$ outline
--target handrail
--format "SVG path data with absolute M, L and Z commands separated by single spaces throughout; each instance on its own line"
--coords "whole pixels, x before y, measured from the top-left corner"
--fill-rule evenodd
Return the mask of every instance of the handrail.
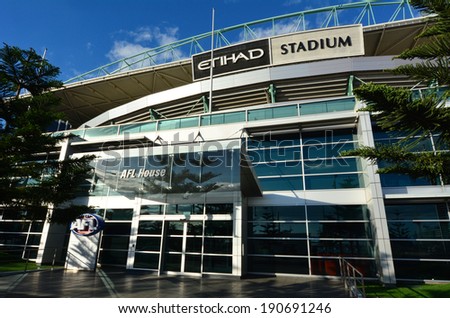
M 339 261 L 341 276 L 346 290 L 349 294 L 350 297 L 355 298 L 365 298 L 366 296 L 365 290 L 364 275 L 357 269 L 346 260 L 340 256 Z

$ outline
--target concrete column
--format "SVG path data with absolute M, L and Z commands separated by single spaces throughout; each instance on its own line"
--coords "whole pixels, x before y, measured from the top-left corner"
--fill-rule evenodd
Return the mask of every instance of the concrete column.
M 243 261 L 243 219 L 242 221 L 243 213 L 243 204 L 242 195 L 240 192 L 236 192 L 234 196 L 233 205 L 234 206 L 233 213 L 233 239 L 232 274 L 240 277 L 243 273 L 242 271 Z
M 366 173 L 365 181 L 366 183 L 366 201 L 370 211 L 370 219 L 374 243 L 376 262 L 381 282 L 388 285 L 396 284 L 396 280 L 390 239 L 384 203 L 383 193 L 379 175 L 376 173 L 378 166 L 363 160 L 363 169 Z M 365 146 L 375 147 L 370 116 L 368 112 L 362 112 L 359 114 L 358 131 L 358 135 L 360 143 Z

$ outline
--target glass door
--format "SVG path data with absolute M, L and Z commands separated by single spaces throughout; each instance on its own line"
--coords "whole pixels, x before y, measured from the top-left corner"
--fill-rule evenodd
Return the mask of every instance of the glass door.
M 165 229 L 162 267 L 162 271 L 167 272 L 178 272 L 183 273 L 187 272 L 196 273 L 200 273 L 202 260 L 203 221 L 167 221 Z

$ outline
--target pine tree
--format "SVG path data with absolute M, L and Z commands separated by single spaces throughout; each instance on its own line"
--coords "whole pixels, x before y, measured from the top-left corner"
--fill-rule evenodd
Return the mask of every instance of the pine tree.
M 449 55 L 450 51 L 450 4 L 448 0 L 411 0 L 412 5 L 428 14 L 436 15 L 432 19 L 433 25 L 421 33 L 418 37 L 427 40 L 423 44 L 403 52 L 396 58 L 408 60 L 421 59 L 418 63 L 399 67 L 393 70 L 394 73 L 406 75 L 430 87 L 423 96 L 417 97 L 412 90 L 371 83 L 364 84 L 354 90 L 354 94 L 367 105 L 362 111 L 370 111 L 373 118 L 382 130 L 390 132 L 394 134 L 400 132 L 406 137 L 397 143 L 389 145 L 379 145 L 375 148 L 365 147 L 345 152 L 345 155 L 355 155 L 363 157 L 373 162 L 384 162 L 383 167 L 378 170 L 379 173 L 396 173 L 405 174 L 415 178 L 424 177 L 434 183 L 437 179 L 447 184 L 450 182 L 450 153 L 446 150 L 450 149 L 450 108 L 445 107 L 446 103 L 450 96 L 448 88 L 450 81 Z M 439 135 L 437 143 L 442 151 L 415 152 L 414 147 L 422 140 L 429 138 L 432 134 Z
M 34 218 L 45 215 L 47 206 L 58 207 L 74 197 L 77 185 L 84 180 L 86 172 L 90 170 L 89 163 L 92 158 L 58 160 L 59 156 L 58 145 L 65 137 L 47 133 L 47 128 L 56 120 L 62 119 L 62 115 L 54 110 L 60 101 L 49 90 L 63 86 L 56 78 L 59 74 L 59 69 L 37 54 L 33 49 L 25 50 L 5 44 L 0 50 L 0 117 L 3 123 L 0 132 L 0 207 L 19 213 L 26 211 L 27 218 Z M 59 216 L 59 221 L 65 221 L 63 217 Z M 68 215 L 67 220 L 71 219 L 74 215 Z

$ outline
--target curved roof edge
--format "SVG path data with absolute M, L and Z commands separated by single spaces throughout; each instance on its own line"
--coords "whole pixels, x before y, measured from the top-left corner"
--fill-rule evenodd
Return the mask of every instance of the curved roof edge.
M 221 90 L 230 89 L 250 85 L 283 79 L 304 78 L 315 76 L 324 76 L 338 73 L 368 71 L 376 71 L 386 69 L 391 69 L 401 65 L 414 63 L 416 61 L 405 61 L 391 58 L 394 56 L 378 56 L 376 57 L 356 57 L 340 59 L 338 64 L 335 60 L 327 60 L 314 62 L 305 64 L 285 65 L 255 70 L 243 73 L 238 73 L 220 77 L 214 80 L 214 90 Z M 102 125 L 108 122 L 113 122 L 118 118 L 143 109 L 157 109 L 158 105 L 179 99 L 208 93 L 210 88 L 210 80 L 203 80 L 179 87 L 149 95 L 130 102 L 107 111 L 86 122 L 83 126 L 88 127 L 94 127 Z
M 215 44 L 216 48 L 224 47 L 251 40 L 302 31 L 354 24 L 362 24 L 367 27 L 382 23 L 412 19 L 418 16 L 418 12 L 413 9 L 408 0 L 393 1 L 375 0 L 367 0 L 353 3 L 347 3 L 302 11 L 268 18 L 219 29 L 214 31 Z M 141 53 L 113 62 L 67 80 L 64 84 L 69 84 L 124 73 L 188 59 L 193 55 L 210 49 L 211 31 L 155 48 L 150 49 Z M 338 16 L 343 12 L 352 14 L 354 21 L 342 23 Z

